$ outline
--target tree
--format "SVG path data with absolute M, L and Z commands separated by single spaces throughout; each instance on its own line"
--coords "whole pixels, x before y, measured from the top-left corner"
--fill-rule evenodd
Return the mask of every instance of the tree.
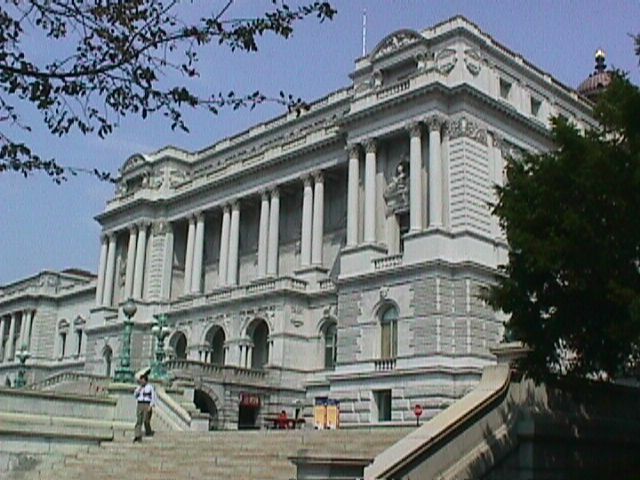
M 494 212 L 498 215 L 510 246 L 509 259 L 498 282 L 488 293 L 489 303 L 511 316 L 506 324 L 507 337 L 521 340 L 533 349 L 522 366 L 535 379 L 549 379 L 561 375 L 604 378 L 615 378 L 635 374 L 640 358 L 640 119 L 640 91 L 624 75 L 616 74 L 607 92 L 603 94 L 594 112 L 601 128 L 582 133 L 565 121 L 555 119 L 553 137 L 557 148 L 552 152 L 506 161 L 507 184 L 498 190 L 498 199 Z
M 246 94 L 232 92 L 214 92 L 204 98 L 195 94 L 188 81 L 198 76 L 198 52 L 207 47 L 220 46 L 247 52 L 258 51 L 258 37 L 268 33 L 287 38 L 292 34 L 295 22 L 314 15 L 321 21 L 332 18 L 337 11 L 326 1 L 314 1 L 295 7 L 282 0 L 271 0 L 272 9 L 252 18 L 228 18 L 233 1 L 203 2 L 200 9 L 213 12 L 192 20 L 186 17 L 184 2 L 176 0 L 7 0 L 0 9 L 0 172 L 13 171 L 26 175 L 35 171 L 43 171 L 59 182 L 80 170 L 61 165 L 54 159 L 43 159 L 25 142 L 15 139 L 15 132 L 29 132 L 31 128 L 23 113 L 25 108 L 36 107 L 51 134 L 62 136 L 74 130 L 104 137 L 117 127 L 119 118 L 133 114 L 143 119 L 152 114 L 165 115 L 173 128 L 188 130 L 181 111 L 184 107 L 203 108 L 216 115 L 221 108 L 252 108 L 264 102 L 276 102 L 298 112 L 306 107 L 303 101 L 283 92 L 270 96 L 259 91 Z M 42 58 L 40 44 L 48 44 L 47 52 L 58 52 L 55 58 Z M 103 179 L 111 179 L 110 175 L 96 169 L 88 171 Z M 167 80 L 172 72 L 178 72 L 178 81 L 171 83 Z

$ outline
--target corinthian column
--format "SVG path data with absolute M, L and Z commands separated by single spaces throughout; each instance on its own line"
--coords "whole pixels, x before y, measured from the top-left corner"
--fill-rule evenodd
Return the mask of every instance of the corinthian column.
M 276 276 L 278 272 L 278 253 L 279 231 L 279 213 L 280 209 L 279 192 L 277 188 L 274 188 L 271 192 L 271 199 L 268 234 L 268 251 L 267 274 L 270 276 Z
M 196 293 L 201 293 L 202 289 L 201 285 L 202 281 L 202 273 L 204 253 L 204 244 L 205 222 L 204 214 L 200 212 L 196 214 L 196 226 L 194 246 L 193 263 L 191 287 L 191 293 L 198 294 Z
M 133 297 L 137 299 L 142 299 L 143 295 L 143 287 L 147 240 L 147 230 L 148 224 L 144 223 L 140 223 L 138 226 L 138 233 L 135 265 L 134 284 Z
M 442 226 L 442 170 L 441 147 L 441 139 L 440 130 L 442 123 L 441 118 L 435 116 L 428 119 L 429 136 L 429 226 L 438 228 Z
M 359 157 L 360 149 L 359 145 L 352 145 L 349 150 L 348 179 L 347 217 L 347 246 L 354 246 L 358 244 L 359 202 Z
M 114 278 L 115 274 L 116 250 L 116 236 L 114 233 L 110 233 L 106 266 L 104 292 L 102 301 L 102 305 L 111 306 L 113 299 Z
M 421 141 L 422 129 L 420 124 L 416 122 L 409 125 L 410 141 L 410 232 L 420 232 L 423 228 L 423 217 L 422 208 L 423 204 L 422 183 L 422 145 Z
M 324 181 L 322 172 L 317 172 L 314 174 L 315 188 L 314 193 L 313 216 L 312 245 L 312 265 L 322 265 L 323 230 L 324 210 Z
M 307 176 L 302 179 L 304 184 L 303 197 L 302 221 L 301 232 L 301 267 L 309 267 L 311 263 L 311 237 L 312 221 L 313 199 L 313 193 L 310 176 Z
M 239 243 L 240 206 L 238 201 L 233 201 L 231 212 L 230 231 L 229 252 L 227 276 L 227 284 L 232 285 L 236 285 L 238 280 L 238 265 Z
M 365 243 L 374 243 L 376 239 L 376 141 L 372 139 L 367 141 L 366 147 L 365 166 L 365 183 L 364 224 L 364 239 Z
M 188 226 L 187 241 L 185 259 L 184 287 L 183 291 L 185 295 L 189 294 L 191 291 L 191 286 L 193 267 L 194 246 L 195 240 L 195 232 L 196 228 L 195 223 L 195 218 L 190 215 Z
M 106 235 L 101 235 L 101 244 L 99 264 L 98 274 L 96 288 L 96 293 L 95 302 L 98 306 L 102 305 L 103 293 L 104 292 L 105 276 L 108 248 L 108 239 Z
M 258 277 L 263 278 L 267 275 L 267 256 L 269 227 L 269 194 L 265 190 L 261 195 L 261 207 L 259 229 L 258 252 Z
M 125 292 L 124 294 L 125 298 L 129 298 L 133 296 L 133 289 L 135 265 L 137 242 L 137 230 L 135 226 L 131 226 L 129 229 L 129 238 L 127 254 L 125 284 Z

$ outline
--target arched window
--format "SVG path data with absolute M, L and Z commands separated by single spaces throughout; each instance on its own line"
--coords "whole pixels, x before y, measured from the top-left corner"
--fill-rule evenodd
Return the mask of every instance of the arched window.
M 325 324 L 323 331 L 324 355 L 324 365 L 325 369 L 334 369 L 335 367 L 337 356 L 337 326 L 334 321 L 330 321 Z
M 111 377 L 113 352 L 110 346 L 106 345 L 103 349 L 103 350 L 102 354 L 104 363 L 105 371 L 105 376 L 110 377 Z
M 210 363 L 218 365 L 224 365 L 225 361 L 225 345 L 226 337 L 223 328 L 219 326 L 212 326 L 207 333 L 205 337 L 206 349 L 204 359 L 205 363 Z
M 261 369 L 269 362 L 269 329 L 267 323 L 263 320 L 260 319 L 253 322 L 247 330 L 252 341 L 251 352 L 251 358 L 250 367 L 256 369 Z
M 382 310 L 380 317 L 381 331 L 381 359 L 391 359 L 396 357 L 397 353 L 397 322 L 399 317 L 397 308 L 394 306 L 388 306 Z
M 170 343 L 170 347 L 173 349 L 176 359 L 181 359 L 183 360 L 187 358 L 187 340 L 186 335 L 182 332 L 177 332 L 171 339 Z

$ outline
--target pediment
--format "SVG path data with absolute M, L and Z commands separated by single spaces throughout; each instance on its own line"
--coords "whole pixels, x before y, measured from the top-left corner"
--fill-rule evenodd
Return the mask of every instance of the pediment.
M 425 41 L 424 37 L 419 33 L 413 30 L 407 29 L 402 29 L 389 35 L 379 42 L 370 55 L 371 60 L 383 57 L 395 51 L 412 44 Z

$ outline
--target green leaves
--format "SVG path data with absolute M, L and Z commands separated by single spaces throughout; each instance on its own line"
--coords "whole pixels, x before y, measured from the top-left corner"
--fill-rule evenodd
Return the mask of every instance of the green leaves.
M 533 353 L 522 363 L 529 374 L 540 380 L 565 375 L 613 378 L 635 372 L 640 342 L 640 317 L 637 312 L 640 296 L 640 223 L 637 219 L 640 202 L 640 133 L 640 91 L 623 76 L 617 76 L 596 108 L 596 116 L 602 124 L 601 129 L 583 134 L 566 122 L 558 119 L 554 122 L 553 136 L 558 149 L 548 154 L 526 156 L 521 160 L 507 159 L 507 185 L 498 190 L 499 198 L 495 211 L 505 229 L 510 247 L 509 261 L 497 286 L 491 289 L 488 298 L 492 305 L 511 316 L 506 325 L 509 336 L 523 341 L 533 348 Z
M 299 113 L 307 106 L 301 100 L 285 94 L 270 96 L 258 91 L 247 94 L 213 92 L 204 99 L 195 94 L 188 84 L 168 84 L 168 72 L 176 72 L 187 79 L 198 78 L 198 49 L 219 46 L 250 52 L 258 51 L 258 37 L 271 33 L 286 39 L 292 35 L 296 23 L 312 15 L 322 21 L 333 18 L 336 12 L 328 2 L 316 1 L 294 7 L 283 1 L 273 1 L 271 10 L 252 18 L 227 18 L 233 1 L 223 1 L 214 12 L 195 21 L 183 17 L 180 1 L 132 0 L 124 2 L 69 2 L 65 0 L 29 0 L 22 2 L 6 2 L 0 9 L 0 117 L 25 130 L 29 127 L 20 120 L 17 108 L 29 103 L 42 113 L 42 120 L 52 134 L 63 136 L 75 129 L 85 134 L 97 133 L 102 138 L 116 129 L 118 119 L 130 115 L 139 115 L 142 120 L 153 114 L 160 114 L 169 119 L 171 128 L 188 130 L 183 117 L 183 107 L 204 108 L 215 115 L 223 108 L 253 108 L 265 102 L 274 102 Z M 59 180 L 64 177 L 66 167 L 42 162 L 24 144 L 13 144 L 0 133 L 6 147 L 0 159 L 1 171 L 19 171 L 24 174 L 40 170 Z M 23 50 L 22 40 L 25 36 L 47 40 L 52 57 L 44 59 Z M 203 8 L 211 9 L 211 2 L 203 2 Z

